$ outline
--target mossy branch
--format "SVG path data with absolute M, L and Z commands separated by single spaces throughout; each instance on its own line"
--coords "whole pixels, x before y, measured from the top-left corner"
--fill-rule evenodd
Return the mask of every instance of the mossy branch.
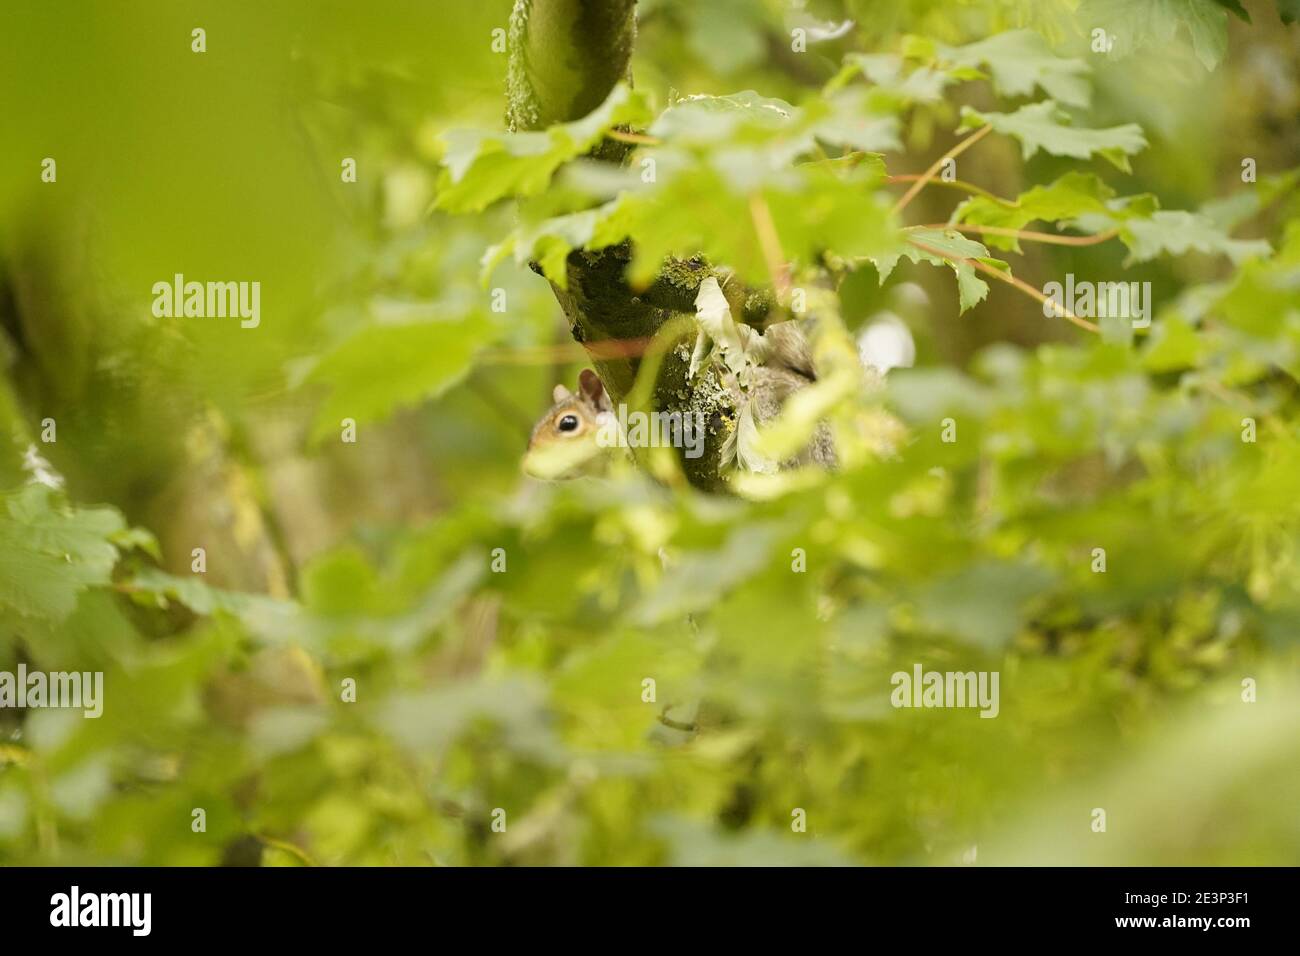
M 529 131 L 581 118 L 601 104 L 619 80 L 630 80 L 629 66 L 635 38 L 635 0 L 516 0 L 511 19 L 506 119 L 511 131 Z M 641 362 L 640 350 L 602 347 L 602 343 L 649 341 L 675 316 L 694 313 L 694 302 L 700 283 L 713 271 L 698 259 L 671 261 L 647 289 L 632 289 L 625 275 L 631 256 L 630 243 L 599 250 L 572 252 L 567 261 L 568 288 L 551 285 L 576 341 L 584 346 L 613 401 L 624 402 L 635 385 Z M 691 400 L 691 388 L 686 376 L 687 362 L 669 350 L 656 372 L 654 406 L 667 411 Z M 727 409 L 717 410 L 702 459 L 681 459 L 687 478 L 698 487 L 719 487 L 718 464 L 723 439 L 719 417 Z M 613 136 L 594 152 L 597 158 L 621 162 L 641 136 Z
M 635 37 L 635 0 L 516 0 L 509 25 L 510 56 L 507 92 L 506 122 L 512 131 L 539 130 L 553 124 L 578 119 L 598 107 L 619 80 L 628 76 Z

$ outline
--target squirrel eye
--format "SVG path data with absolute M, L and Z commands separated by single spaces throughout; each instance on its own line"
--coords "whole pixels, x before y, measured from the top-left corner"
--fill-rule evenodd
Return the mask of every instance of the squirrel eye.
M 572 414 L 567 414 L 560 418 L 557 424 L 558 430 L 562 432 L 571 432 L 576 430 L 580 424 L 577 416 Z

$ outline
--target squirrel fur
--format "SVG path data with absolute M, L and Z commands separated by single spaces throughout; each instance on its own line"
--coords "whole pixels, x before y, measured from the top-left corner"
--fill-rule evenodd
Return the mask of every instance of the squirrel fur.
M 562 385 L 555 385 L 552 405 L 533 427 L 522 463 L 526 475 L 545 480 L 561 480 L 602 474 L 616 451 L 597 442 L 597 435 L 613 413 L 610 397 L 593 369 L 582 369 L 575 392 Z M 817 379 L 807 338 L 797 321 L 790 320 L 772 324 L 763 334 L 766 356 L 765 364 L 755 367 L 745 395 L 754 425 L 764 425 L 779 416 L 788 398 Z M 824 423 L 818 426 L 804 450 L 779 465 L 783 468 L 813 463 L 832 469 L 837 461 L 830 432 Z

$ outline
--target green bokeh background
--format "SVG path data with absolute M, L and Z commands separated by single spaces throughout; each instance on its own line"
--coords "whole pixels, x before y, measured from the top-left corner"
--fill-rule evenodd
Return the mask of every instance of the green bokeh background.
M 854 330 L 890 307 L 897 283 L 919 283 L 926 303 L 906 315 L 919 355 L 887 401 L 912 430 L 897 459 L 866 462 L 771 502 L 715 498 L 623 473 L 611 481 L 544 485 L 522 478 L 518 458 L 554 383 L 577 377 L 567 327 L 545 280 L 507 261 L 490 276 L 511 305 L 497 314 L 478 277 L 480 257 L 515 221 L 509 202 L 460 218 L 432 212 L 443 131 L 501 127 L 507 56 L 492 49 L 509 2 L 9 2 L 0 18 L 0 496 L 0 666 L 104 671 L 105 717 L 0 709 L 0 862 L 7 864 L 561 864 L 876 863 L 1293 864 L 1300 860 L 1300 519 L 1295 387 L 1300 331 L 1300 217 L 1289 193 L 1235 230 L 1280 250 L 1272 261 L 1243 268 L 1200 253 L 1125 268 L 1122 247 L 1028 247 L 1015 272 L 1036 287 L 1065 272 L 1152 282 L 1158 328 L 1134 345 L 1091 342 L 1006 286 L 960 317 L 949 270 L 904 265 L 883 290 L 867 268 L 840 287 L 840 311 Z M 1007 197 L 1082 166 L 1177 210 L 1244 193 L 1241 158 L 1255 158 L 1262 179 L 1300 166 L 1300 30 L 1254 2 L 1251 25 L 1202 0 L 1227 45 L 1211 71 L 1187 30 L 1145 37 L 1110 4 L 1000 0 L 809 3 L 809 17 L 855 20 L 845 38 L 790 55 L 784 3 L 645 0 L 632 73 L 661 109 L 674 93 L 756 92 L 802 102 L 834 74 L 844 51 L 892 51 L 908 33 L 956 45 L 1025 26 L 1092 66 L 1091 126 L 1140 122 L 1151 144 L 1127 173 L 1042 155 L 1023 162 L 1014 142 L 992 138 L 961 159 L 961 176 Z M 912 667 L 1001 672 L 1001 715 L 889 708 L 890 673 Z M 179 272 L 189 279 L 261 282 L 261 324 L 153 317 L 151 287 Z M 890 172 L 920 172 L 954 142 L 960 102 L 988 110 L 1001 101 L 980 81 L 945 102 L 907 112 Z M 1136 47 L 1123 59 L 1090 54 L 1087 30 L 1108 22 Z M 943 222 L 957 196 L 928 189 L 909 211 L 910 222 Z M 58 492 L 32 486 L 31 448 L 64 480 Z M 963 440 L 944 446 L 932 422 L 958 414 Z M 1243 415 L 1260 419 L 1259 444 L 1238 440 Z M 1088 571 L 1098 541 L 1108 549 L 1107 574 Z M 357 443 L 339 442 L 340 419 L 357 421 Z M 792 548 L 807 552 L 808 573 L 791 573 Z M 41 182 L 43 158 L 57 160 L 57 183 Z M 343 159 L 356 159 L 357 183 L 340 181 Z

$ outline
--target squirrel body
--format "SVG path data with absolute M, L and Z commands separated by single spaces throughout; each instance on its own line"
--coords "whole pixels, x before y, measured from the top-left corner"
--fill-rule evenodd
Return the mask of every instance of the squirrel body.
M 812 383 L 814 378 L 782 364 L 768 364 L 754 369 L 748 394 L 751 412 L 756 425 L 765 425 L 779 416 L 789 398 Z M 779 464 L 782 469 L 796 467 L 812 463 L 828 469 L 834 468 L 837 462 L 832 435 L 825 421 L 816 426 L 806 446 L 792 458 Z M 804 345 L 804 355 L 808 354 Z M 790 322 L 781 325 L 794 325 Z
M 591 369 L 582 369 L 576 391 L 557 384 L 552 392 L 553 404 L 534 425 L 522 463 L 525 474 L 543 480 L 563 480 L 604 474 L 617 451 L 598 439 L 603 430 L 606 434 L 614 413 L 610 399 L 598 375 Z M 777 418 L 790 397 L 816 380 L 812 357 L 806 337 L 796 321 L 785 321 L 769 326 L 762 336 L 766 347 L 766 363 L 753 369 L 744 395 L 732 395 L 736 409 L 745 408 L 751 425 L 763 425 Z M 804 449 L 778 467 L 785 468 L 813 463 L 832 469 L 837 462 L 830 430 L 820 423 Z M 738 421 L 735 428 L 747 427 L 745 422 Z

